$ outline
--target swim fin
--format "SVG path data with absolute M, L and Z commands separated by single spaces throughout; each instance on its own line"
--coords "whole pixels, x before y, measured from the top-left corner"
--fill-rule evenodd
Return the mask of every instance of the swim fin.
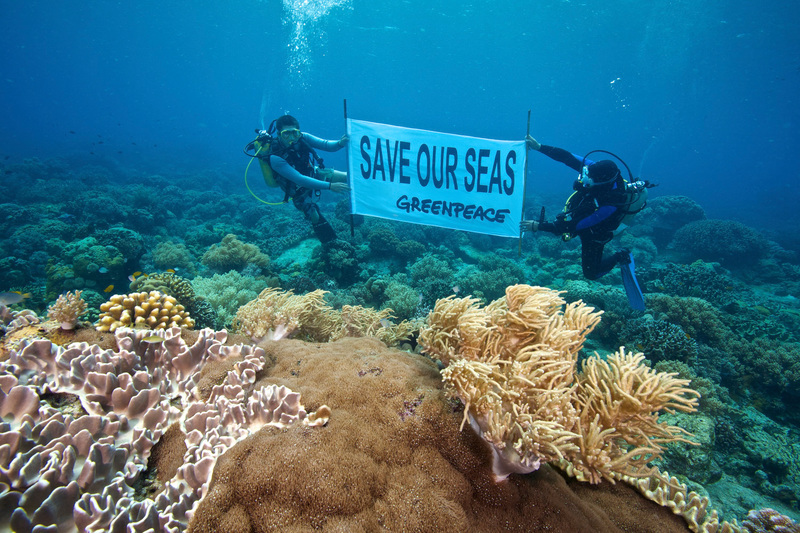
M 645 305 L 644 298 L 635 274 L 635 265 L 632 254 L 625 252 L 625 256 L 620 262 L 620 267 L 623 284 L 629 303 L 634 310 L 645 311 Z
M 312 228 L 315 234 L 322 244 L 324 244 L 336 239 L 336 233 L 328 221 L 319 213 L 319 219 L 317 223 L 312 225 Z

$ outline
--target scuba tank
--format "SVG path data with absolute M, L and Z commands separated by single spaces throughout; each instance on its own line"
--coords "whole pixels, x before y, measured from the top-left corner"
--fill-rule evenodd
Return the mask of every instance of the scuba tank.
M 626 169 L 629 177 L 627 180 L 623 178 L 624 186 L 624 200 L 616 205 L 624 215 L 619 224 L 628 225 L 635 214 L 639 213 L 646 207 L 647 199 L 647 189 L 658 186 L 646 180 L 634 179 L 631 171 L 627 163 L 614 153 L 604 150 L 592 150 L 583 157 L 582 166 L 584 168 L 588 156 L 594 153 L 604 153 L 610 155 L 620 161 Z M 565 213 L 569 204 L 569 198 L 565 207 Z
M 646 207 L 648 194 L 647 189 L 654 186 L 648 182 L 639 180 L 634 182 L 625 182 L 625 197 L 626 199 L 621 208 L 625 214 L 620 223 L 622 224 L 629 225 L 631 219 L 638 213 Z

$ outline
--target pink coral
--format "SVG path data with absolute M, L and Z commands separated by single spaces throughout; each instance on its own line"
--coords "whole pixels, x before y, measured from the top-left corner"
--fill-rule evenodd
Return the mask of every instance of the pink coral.
M 765 533 L 769 532 L 784 533 L 800 533 L 800 524 L 789 517 L 784 515 L 770 508 L 766 508 L 757 511 L 752 509 L 749 513 L 747 517 L 742 523 L 742 530 L 749 533 Z

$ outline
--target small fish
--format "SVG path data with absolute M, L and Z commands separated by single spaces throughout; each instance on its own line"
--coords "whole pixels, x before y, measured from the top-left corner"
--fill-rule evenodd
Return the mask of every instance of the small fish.
M 12 292 L 4 292 L 0 293 L 0 305 L 4 305 L 9 306 L 20 302 L 24 300 L 24 295 L 16 291 Z
M 390 328 L 392 324 L 391 323 L 388 319 L 383 318 L 383 319 L 380 320 L 380 323 L 383 328 Z
M 107 286 L 104 290 L 105 293 L 109 293 L 109 292 L 113 291 L 114 287 L 113 283 L 112 285 Z
M 164 338 L 157 335 L 152 335 L 142 339 L 143 342 L 154 343 L 161 343 L 165 340 Z
M 170 268 L 168 269 L 166 269 L 165 272 L 168 273 L 174 274 L 177 272 L 174 269 Z
M 100 267 L 98 270 L 99 273 L 103 274 L 108 273 L 109 270 L 105 267 Z
M 453 292 L 457 295 L 460 291 L 460 287 L 457 285 L 456 285 L 452 287 Z

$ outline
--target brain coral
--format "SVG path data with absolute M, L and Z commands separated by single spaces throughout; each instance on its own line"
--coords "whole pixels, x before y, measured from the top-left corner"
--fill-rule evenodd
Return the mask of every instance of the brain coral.
M 112 296 L 108 302 L 101 304 L 100 308 L 101 312 L 95 328 L 99 331 L 109 331 L 113 332 L 120 327 L 147 327 L 155 329 L 179 326 L 190 329 L 194 327 L 194 322 L 181 304 L 173 297 L 154 291 Z
M 269 382 L 302 391 L 304 403 L 313 408 L 326 403 L 332 409 L 330 421 L 325 428 L 265 428 L 230 448 L 217 462 L 209 491 L 199 505 L 188 527 L 191 532 L 341 531 L 470 532 L 522 531 L 603 532 L 636 531 L 642 533 L 689 532 L 684 521 L 666 509 L 644 499 L 623 483 L 590 486 L 564 478 L 547 466 L 528 476 L 512 476 L 503 484 L 492 481 L 489 451 L 472 431 L 459 432 L 461 415 L 445 397 L 436 366 L 424 357 L 392 350 L 375 339 L 344 339 L 323 345 L 286 340 L 264 344 L 267 357 L 277 362 L 264 370 L 255 386 Z

